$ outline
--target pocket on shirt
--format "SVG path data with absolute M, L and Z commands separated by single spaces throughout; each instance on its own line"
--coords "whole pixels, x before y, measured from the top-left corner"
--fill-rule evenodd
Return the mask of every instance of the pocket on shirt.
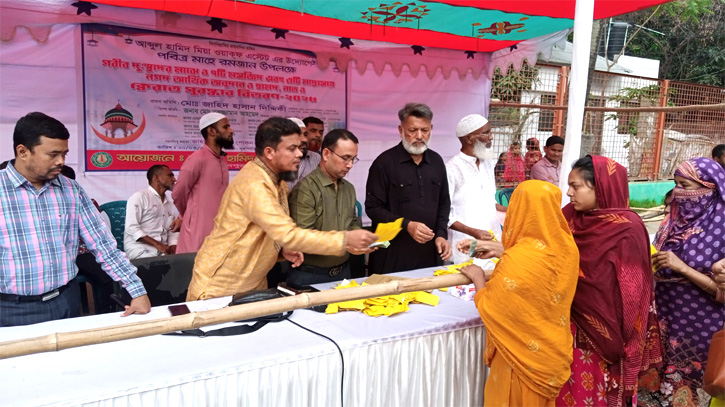
M 412 181 L 399 180 L 392 183 L 391 194 L 392 198 L 395 202 L 402 203 L 407 202 L 411 200 Z
M 443 184 L 442 179 L 432 178 L 431 181 L 432 186 L 431 189 L 431 199 L 435 199 L 437 200 L 440 195 L 441 189 Z
M 70 224 L 71 216 L 68 214 L 62 213 L 53 215 L 56 217 L 56 225 L 58 232 L 57 236 L 62 236 L 64 243 L 67 244 L 71 243 L 74 235 L 71 230 Z

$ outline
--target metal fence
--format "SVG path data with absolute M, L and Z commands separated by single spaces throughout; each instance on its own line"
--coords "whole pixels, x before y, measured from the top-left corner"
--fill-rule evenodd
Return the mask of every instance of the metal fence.
M 646 180 L 669 179 L 678 163 L 695 156 L 710 156 L 713 146 L 725 142 L 725 110 L 700 110 L 696 108 L 682 111 L 661 108 L 725 103 L 725 88 L 631 76 L 597 71 L 590 82 L 589 97 L 584 117 L 581 155 L 596 154 L 610 157 L 628 168 L 630 180 Z M 497 71 L 493 79 L 491 108 L 489 116 L 494 136 L 494 149 L 500 153 L 507 152 L 512 143 L 519 142 L 522 147 L 521 156 L 526 153 L 526 140 L 533 138 L 539 141 L 542 152 L 547 138 L 553 135 L 565 137 L 566 114 L 569 68 L 564 66 L 538 65 L 532 67 L 526 66 L 518 72 L 511 70 L 504 75 Z M 498 186 L 512 186 L 513 182 L 505 182 L 499 173 L 497 180 Z

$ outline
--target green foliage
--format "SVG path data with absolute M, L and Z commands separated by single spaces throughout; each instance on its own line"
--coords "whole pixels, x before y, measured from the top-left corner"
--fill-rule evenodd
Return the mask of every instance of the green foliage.
M 503 75 L 498 67 L 494 72 L 492 84 L 492 100 L 497 100 L 510 103 L 521 103 L 521 93 L 526 90 L 531 90 L 535 84 L 539 83 L 539 68 L 535 66 L 530 66 L 524 63 L 520 71 L 515 71 L 513 66 L 509 66 L 506 75 Z M 489 115 L 489 119 L 494 127 L 502 125 L 510 128 L 512 132 L 510 141 L 521 141 L 523 130 L 529 117 L 540 112 L 524 108 L 505 107 L 501 108 L 491 107 Z
M 626 50 L 626 55 L 629 55 L 660 60 L 660 78 L 718 86 L 725 86 L 725 0 L 677 0 L 663 5 L 656 9 L 656 14 L 644 25 L 650 30 L 641 30 L 630 42 Z M 640 25 L 645 22 L 655 9 L 647 9 L 617 17 L 618 20 Z
M 660 96 L 661 88 L 657 83 L 639 88 L 626 87 L 619 90 L 618 94 L 612 96 L 608 99 L 619 102 L 624 107 L 631 104 L 640 105 L 643 100 L 648 100 L 653 104 L 657 104 Z M 627 131 L 631 136 L 636 137 L 638 133 L 638 129 L 639 113 L 631 113 L 624 118 L 625 122 L 623 124 L 621 119 L 617 127 L 627 126 Z M 605 116 L 605 120 L 619 120 L 623 115 L 619 113 L 612 113 Z M 630 143 L 629 141 L 624 144 L 624 148 L 629 148 Z M 668 104 L 672 104 L 670 103 L 668 97 Z M 672 89 L 669 93 L 672 94 Z
M 527 64 L 523 64 L 520 71 L 515 71 L 513 66 L 509 66 L 507 73 L 503 75 L 498 67 L 494 72 L 492 83 L 492 99 L 497 99 L 503 102 L 516 103 L 520 103 L 521 94 L 522 90 L 528 90 L 532 89 L 533 85 L 539 81 L 538 76 L 539 72 L 539 68 L 535 66 L 531 66 Z

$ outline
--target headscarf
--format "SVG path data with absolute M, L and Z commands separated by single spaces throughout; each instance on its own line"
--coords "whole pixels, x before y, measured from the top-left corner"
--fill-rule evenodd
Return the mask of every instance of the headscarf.
M 714 160 L 707 158 L 696 158 L 682 163 L 675 169 L 675 174 L 699 183 L 704 187 L 696 190 L 686 190 L 681 187 L 675 187 L 669 216 L 660 227 L 655 238 L 655 247 L 661 251 L 671 251 L 686 264 L 698 271 L 711 276 L 711 265 L 725 257 L 725 170 Z M 669 269 L 661 269 L 654 275 L 660 281 L 685 281 L 687 278 Z
M 507 154 L 507 158 L 506 165 L 503 177 L 505 182 L 512 182 L 519 183 L 524 181 L 526 177 L 525 170 L 525 166 L 523 158 L 520 154 L 515 154 L 512 152 L 513 148 L 513 145 L 511 145 Z
M 513 192 L 503 230 L 503 254 L 485 288 L 476 295 L 476 302 L 488 332 L 486 359 L 489 364 L 495 352 L 499 352 L 522 381 L 535 392 L 547 398 L 556 398 L 561 388 L 569 378 L 572 359 L 572 337 L 569 324 L 571 303 L 576 288 L 577 272 L 579 262 L 577 249 L 566 221 L 560 210 L 561 192 L 555 185 L 537 180 L 530 180 L 520 184 Z
M 563 210 L 580 252 L 580 275 L 572 307 L 572 318 L 577 327 L 578 334 L 610 365 L 610 373 L 619 386 L 607 394 L 612 404 L 623 405 L 621 401 L 630 399 L 635 392 L 639 373 L 662 361 L 657 317 L 652 311 L 654 295 L 648 232 L 641 218 L 629 208 L 629 196 L 627 170 L 613 160 L 599 156 L 591 156 L 593 163 L 597 209 L 584 212 L 576 211 L 570 203 Z

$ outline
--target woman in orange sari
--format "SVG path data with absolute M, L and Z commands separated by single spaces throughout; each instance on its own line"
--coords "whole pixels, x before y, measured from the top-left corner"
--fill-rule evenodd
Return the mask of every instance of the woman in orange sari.
M 476 257 L 501 257 L 488 284 L 480 267 L 473 265 L 464 267 L 461 271 L 471 279 L 476 287 L 475 302 L 487 330 L 485 361 L 490 368 L 485 390 L 484 404 L 488 406 L 553 406 L 560 389 L 569 378 L 572 359 L 572 335 L 569 327 L 570 309 L 576 286 L 579 260 L 578 251 L 566 221 L 560 210 L 561 192 L 556 186 L 543 181 L 531 180 L 520 184 L 512 195 L 504 226 L 502 243 L 482 241 L 476 241 Z M 467 254 L 472 240 L 460 241 L 456 247 Z

